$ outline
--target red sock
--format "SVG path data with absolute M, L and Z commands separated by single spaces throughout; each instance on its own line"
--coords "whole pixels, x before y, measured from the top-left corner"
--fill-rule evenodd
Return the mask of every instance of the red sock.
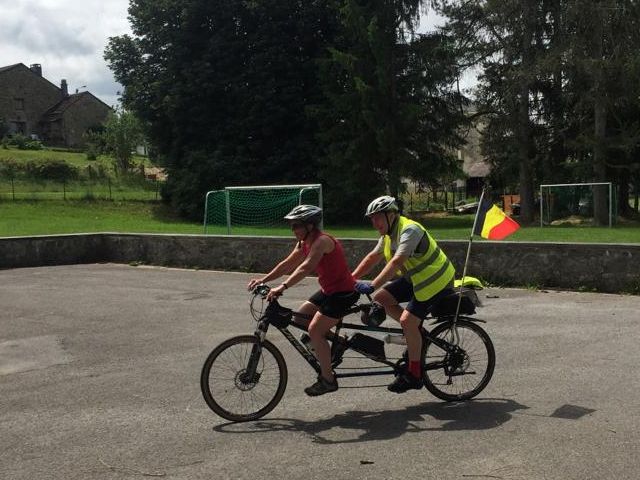
M 408 370 L 411 375 L 419 379 L 421 376 L 421 365 L 420 361 L 410 361 Z

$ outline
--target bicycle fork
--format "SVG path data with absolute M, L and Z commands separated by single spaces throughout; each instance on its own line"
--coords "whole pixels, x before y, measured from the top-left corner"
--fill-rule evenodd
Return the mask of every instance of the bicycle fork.
M 262 343 L 266 336 L 268 325 L 266 322 L 260 322 L 254 333 L 256 337 L 257 341 L 253 344 L 246 368 L 241 376 L 241 380 L 245 383 L 256 383 L 259 381 L 260 375 L 257 371 L 258 365 L 261 357 Z

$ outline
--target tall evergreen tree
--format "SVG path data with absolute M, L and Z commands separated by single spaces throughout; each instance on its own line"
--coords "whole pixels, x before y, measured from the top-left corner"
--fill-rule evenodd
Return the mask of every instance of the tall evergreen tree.
M 540 53 L 535 41 L 540 25 L 541 13 L 539 0 L 481 0 L 459 1 L 444 0 L 435 2 L 440 10 L 449 20 L 444 29 L 456 41 L 466 67 L 480 66 L 479 84 L 476 90 L 476 100 L 480 114 L 485 116 L 486 129 L 482 139 L 483 151 L 494 162 L 494 179 L 499 179 L 506 185 L 517 183 L 521 199 L 521 223 L 532 223 L 534 214 L 534 188 L 538 157 L 536 137 L 539 128 L 535 121 L 536 100 L 535 96 L 536 66 Z
M 485 151 L 494 161 L 494 173 L 508 184 L 518 172 L 518 186 L 522 197 L 522 216 L 525 224 L 533 219 L 533 186 L 544 181 L 619 181 L 621 213 L 625 213 L 627 203 L 624 199 L 635 165 L 631 156 L 638 144 L 638 124 L 633 113 L 639 106 L 638 86 L 640 41 L 640 4 L 631 0 L 525 0 L 444 0 L 437 2 L 442 12 L 450 18 L 445 30 L 455 38 L 468 65 L 479 65 L 481 70 L 479 87 L 476 91 L 481 112 L 487 115 L 487 126 L 483 141 Z M 609 221 L 606 190 L 595 190 L 595 220 L 603 225 Z
M 453 52 L 445 38 L 439 35 L 419 35 L 415 33 L 420 11 L 420 1 L 344 0 L 339 10 L 342 26 L 330 58 L 322 63 L 323 88 L 328 102 L 316 110 L 320 123 L 320 137 L 325 147 L 322 162 L 322 174 L 328 185 L 340 194 L 334 203 L 343 217 L 357 204 L 359 213 L 372 196 L 387 193 L 398 196 L 402 189 L 401 178 L 431 179 L 453 163 L 452 152 L 460 141 L 457 128 L 462 120 L 461 96 L 450 89 L 457 75 Z
M 104 53 L 117 80 L 124 85 L 123 104 L 137 114 L 148 128 L 147 134 L 169 174 L 164 195 L 184 214 L 195 218 L 201 214 L 205 191 L 229 185 L 293 182 L 300 183 L 317 179 L 317 129 L 307 116 L 306 105 L 318 103 L 321 92 L 317 85 L 316 59 L 325 52 L 334 28 L 326 0 L 225 2 L 217 0 L 131 0 L 129 11 L 134 36 L 112 37 Z

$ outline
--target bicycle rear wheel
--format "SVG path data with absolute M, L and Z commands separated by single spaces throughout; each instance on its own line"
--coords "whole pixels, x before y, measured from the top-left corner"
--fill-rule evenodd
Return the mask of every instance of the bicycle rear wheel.
M 212 410 L 221 417 L 234 422 L 250 421 L 260 418 L 274 409 L 281 399 L 286 389 L 288 374 L 285 361 L 281 353 L 271 342 L 264 340 L 261 347 L 256 336 L 249 335 L 228 339 L 216 347 L 208 356 L 203 366 L 201 374 L 201 388 L 205 401 Z M 251 361 L 256 362 L 255 374 L 251 376 L 247 370 Z
M 486 386 L 492 377 L 495 366 L 495 351 L 489 335 L 477 324 L 463 319 L 458 319 L 456 323 L 457 334 L 459 341 L 453 351 L 446 351 L 432 342 L 427 341 L 425 347 L 425 362 L 424 379 L 427 390 L 438 398 L 447 401 L 458 401 L 467 400 L 479 394 Z M 430 335 L 454 345 L 455 336 L 450 323 L 443 323 L 432 329 Z

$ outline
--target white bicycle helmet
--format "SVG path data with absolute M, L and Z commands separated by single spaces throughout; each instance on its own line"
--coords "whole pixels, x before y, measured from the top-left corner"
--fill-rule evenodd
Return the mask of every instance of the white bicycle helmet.
M 365 216 L 370 216 L 374 214 L 379 212 L 394 211 L 399 211 L 399 209 L 395 198 L 391 196 L 386 195 L 377 198 L 372 201 L 368 206 L 366 211 Z
M 312 205 L 298 205 L 289 212 L 284 218 L 285 220 L 292 221 L 300 221 L 306 223 L 311 223 L 315 225 L 319 225 L 322 219 L 322 208 Z

